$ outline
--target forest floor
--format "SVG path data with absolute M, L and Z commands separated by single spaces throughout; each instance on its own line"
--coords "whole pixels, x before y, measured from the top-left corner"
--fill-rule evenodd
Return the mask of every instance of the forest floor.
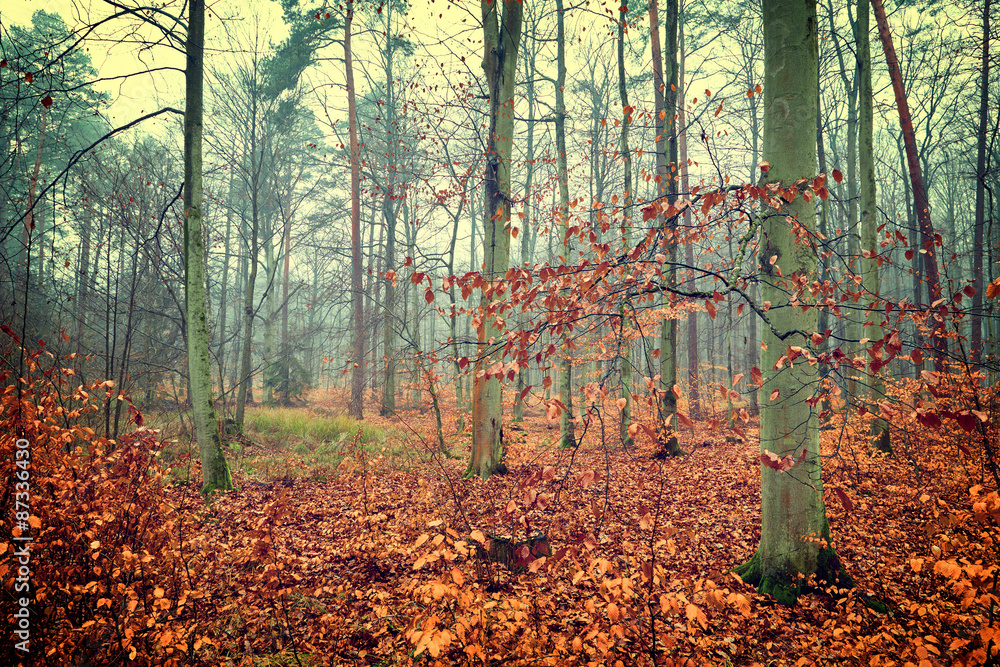
M 577 449 L 557 449 L 559 425 L 537 408 L 505 430 L 507 475 L 462 480 L 470 449 L 469 432 L 454 434 L 454 404 L 445 410 L 450 458 L 438 452 L 432 410 L 402 411 L 391 417 L 368 416 L 365 426 L 380 434 L 363 446 L 352 436 L 339 440 L 335 458 L 325 457 L 304 439 L 282 441 L 254 431 L 233 459 L 235 490 L 205 506 L 196 483 L 173 485 L 166 495 L 188 522 L 189 540 L 215 560 L 202 574 L 202 607 L 211 609 L 214 658 L 231 665 L 559 664 L 906 665 L 982 664 L 997 650 L 992 638 L 996 577 L 996 521 L 971 511 L 981 470 L 946 442 L 916 438 L 916 431 L 896 430 L 896 456 L 871 455 L 858 422 L 823 431 L 824 494 L 834 545 L 856 586 L 807 589 L 794 606 L 778 606 L 728 571 L 753 555 L 760 535 L 760 453 L 755 422 L 745 424 L 743 439 L 716 422 L 700 421 L 679 433 L 686 456 L 656 461 L 653 443 L 643 435 L 632 448 L 622 448 L 614 416 L 589 421 Z M 551 553 L 523 568 L 476 557 L 475 544 L 499 535 L 520 543 L 538 532 L 545 533 Z M 324 393 L 299 411 L 315 418 L 343 412 L 340 396 Z

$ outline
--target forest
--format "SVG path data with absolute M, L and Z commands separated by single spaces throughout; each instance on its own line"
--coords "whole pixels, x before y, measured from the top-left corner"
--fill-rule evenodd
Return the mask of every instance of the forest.
M 1000 68 L 993 0 L 618 0 L 345 0 L 51 0 L 43 4 L 11 0 L 0 9 L 0 411 L 2 665 L 100 666 L 553 665 L 938 667 L 1000 664 L 1000 208 Z

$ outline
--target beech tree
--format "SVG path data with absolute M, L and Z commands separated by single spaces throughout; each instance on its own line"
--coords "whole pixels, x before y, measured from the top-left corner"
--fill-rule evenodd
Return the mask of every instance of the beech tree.
M 763 399 L 760 411 L 761 491 L 762 500 L 760 544 L 752 559 L 734 570 L 746 581 L 785 604 L 793 603 L 803 588 L 799 574 L 833 582 L 844 574 L 835 550 L 829 545 L 830 535 L 822 494 L 822 474 L 817 417 L 809 400 L 816 389 L 817 366 L 802 357 L 818 324 L 817 309 L 809 305 L 810 295 L 799 282 L 817 273 L 817 254 L 811 239 L 815 233 L 815 209 L 805 196 L 770 197 L 759 219 L 762 250 L 760 279 L 762 302 L 771 302 L 763 338 L 766 348 L 762 355 Z M 816 174 L 817 57 L 816 8 L 812 0 L 763 0 L 765 62 L 762 182 L 769 191 L 791 188 Z M 770 457 L 796 462 L 789 468 L 765 465 Z
M 489 98 L 489 130 L 487 134 L 483 222 L 484 226 L 483 265 L 482 277 L 489 285 L 483 291 L 477 331 L 478 348 L 473 379 L 472 433 L 472 449 L 466 476 L 478 475 L 484 479 L 501 469 L 503 451 L 501 389 L 500 378 L 491 374 L 492 366 L 500 357 L 502 326 L 498 325 L 499 314 L 493 296 L 500 283 L 492 284 L 506 274 L 509 260 L 511 199 L 510 192 L 510 165 L 514 119 L 514 87 L 523 14 L 523 2 L 519 0 L 503 0 L 503 11 L 500 17 L 499 0 L 481 0 L 484 46 L 483 66 Z
M 202 464 L 203 483 L 202 493 L 207 495 L 217 490 L 229 490 L 233 488 L 231 475 L 222 448 L 213 398 L 205 297 L 204 244 L 202 221 L 202 149 L 205 0 L 190 0 L 186 47 L 186 96 L 184 122 L 184 212 L 185 298 L 190 396 L 193 417 Z

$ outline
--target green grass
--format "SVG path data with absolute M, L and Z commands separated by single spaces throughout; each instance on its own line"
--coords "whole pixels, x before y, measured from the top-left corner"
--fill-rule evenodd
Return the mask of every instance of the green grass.
M 244 422 L 244 434 L 253 444 L 245 450 L 233 441 L 226 449 L 231 469 L 254 478 L 270 481 L 284 479 L 310 479 L 322 482 L 334 478 L 343 459 L 352 455 L 355 437 L 360 433 L 359 443 L 369 461 L 377 459 L 392 468 L 408 468 L 420 454 L 407 445 L 405 435 L 393 429 L 380 428 L 369 423 L 359 422 L 345 415 L 330 416 L 318 414 L 308 409 L 261 406 L 247 409 Z M 147 419 L 161 429 L 161 436 L 167 443 L 160 455 L 161 463 L 174 466 L 171 476 L 177 483 L 190 480 L 190 465 L 199 456 L 191 434 L 181 428 L 180 413 L 152 415 Z M 184 454 L 190 455 L 185 464 L 178 459 Z M 189 415 L 184 414 L 185 423 L 190 424 Z
M 344 415 L 332 416 L 322 416 L 305 409 L 266 407 L 248 409 L 245 418 L 244 429 L 247 436 L 256 441 L 265 442 L 279 441 L 289 443 L 302 443 L 319 445 L 326 443 L 338 443 L 352 440 L 360 427 L 361 431 L 361 440 L 362 444 L 383 443 L 392 434 L 369 424 L 357 421 Z
M 246 456 L 247 452 L 241 452 L 233 467 L 250 475 L 271 479 L 305 478 L 323 482 L 335 477 L 341 463 L 346 456 L 351 456 L 355 438 L 360 433 L 359 443 L 369 461 L 380 457 L 394 467 L 406 467 L 415 454 L 406 444 L 403 434 L 352 419 L 344 415 L 331 416 L 318 414 L 308 409 L 272 407 L 257 407 L 247 411 L 244 424 L 244 433 L 252 441 L 266 450 L 266 455 Z

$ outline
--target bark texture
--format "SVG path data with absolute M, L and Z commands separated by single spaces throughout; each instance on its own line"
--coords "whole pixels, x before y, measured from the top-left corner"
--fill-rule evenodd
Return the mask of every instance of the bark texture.
M 365 373 L 364 342 L 365 338 L 364 323 L 364 293 L 361 248 L 360 211 L 360 152 L 358 140 L 356 94 L 354 82 L 351 43 L 351 34 L 354 8 L 352 0 L 347 3 L 347 12 L 344 43 L 347 93 L 348 99 L 351 176 L 351 227 L 352 261 L 351 282 L 353 306 L 353 345 L 351 362 L 353 363 L 350 399 L 348 409 L 349 415 L 355 419 L 363 419 L 364 403 Z
M 790 276 L 815 276 L 818 257 L 811 238 L 816 223 L 814 206 L 798 195 L 790 205 L 780 198 L 781 209 L 764 208 L 761 279 L 762 301 L 772 303 L 769 314 L 772 326 L 763 333 L 767 348 L 762 356 L 765 401 L 761 408 L 761 452 L 793 457 L 795 465 L 784 473 L 761 465 L 762 520 L 760 544 L 752 560 L 735 569 L 743 578 L 785 605 L 796 601 L 806 577 L 813 574 L 828 580 L 842 572 L 835 551 L 828 545 L 829 531 L 822 495 L 821 463 L 817 417 L 809 403 L 817 382 L 817 368 L 800 357 L 776 370 L 776 363 L 792 346 L 809 347 L 802 333 L 814 332 L 818 323 L 817 309 L 805 306 L 810 296 Z M 788 187 L 814 175 L 816 167 L 817 24 L 815 3 L 810 0 L 763 0 L 765 60 L 763 159 L 771 165 L 764 175 L 765 183 Z
M 490 124 L 486 150 L 484 220 L 483 278 L 494 285 L 484 291 L 477 331 L 478 347 L 473 384 L 472 409 L 473 434 L 470 460 L 465 475 L 486 479 L 492 474 L 503 470 L 502 414 L 500 377 L 488 376 L 488 369 L 499 359 L 502 348 L 502 329 L 497 326 L 497 303 L 493 298 L 493 289 L 508 269 L 510 238 L 510 166 L 514 113 L 514 88 L 517 59 L 523 16 L 523 3 L 518 0 L 503 0 L 503 19 L 499 16 L 499 1 L 481 0 L 484 35 L 483 67 L 490 95 Z
M 227 491 L 233 488 L 230 472 L 223 452 L 213 403 L 205 291 L 204 243 L 202 221 L 202 142 L 203 120 L 203 72 L 205 0 L 192 0 L 190 4 L 188 32 L 186 46 L 186 101 L 184 125 L 184 180 L 185 296 L 190 396 L 203 473 L 202 493 L 207 495 L 217 490 Z

